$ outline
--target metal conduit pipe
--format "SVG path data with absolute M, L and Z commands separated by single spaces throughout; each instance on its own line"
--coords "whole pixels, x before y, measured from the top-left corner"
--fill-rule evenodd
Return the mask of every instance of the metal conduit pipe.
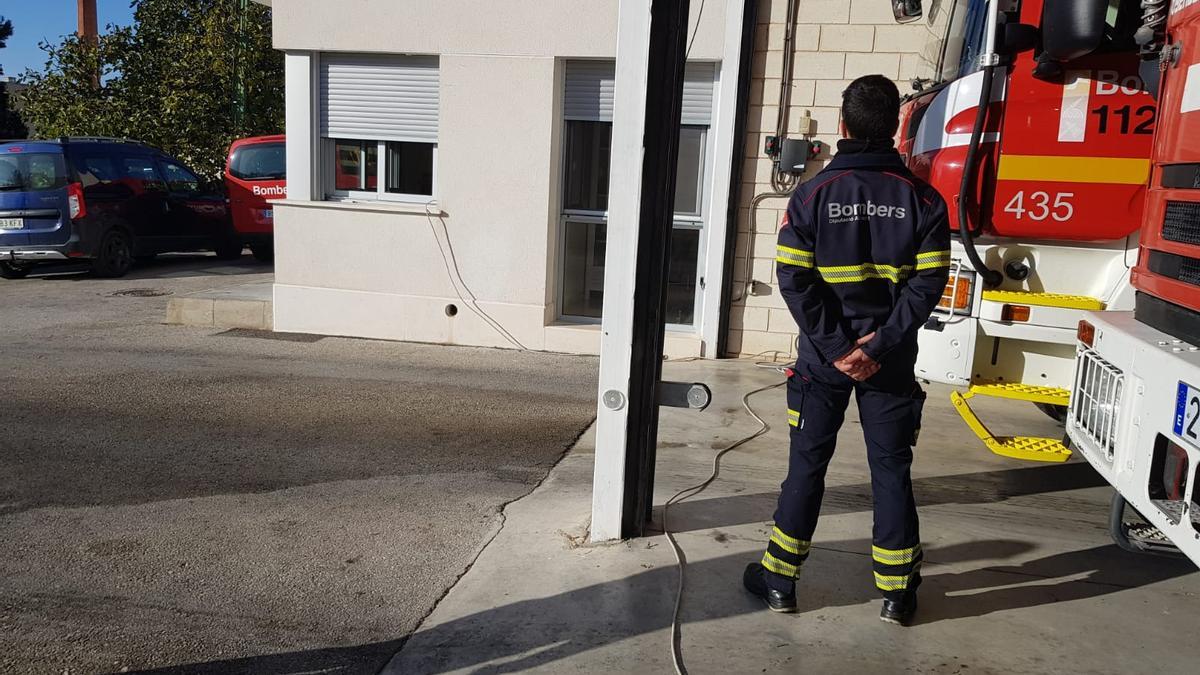
M 752 277 L 752 261 L 751 250 L 753 246 L 754 237 L 757 232 L 757 226 L 758 208 L 761 202 L 769 198 L 789 196 L 790 192 L 764 192 L 754 196 L 750 205 L 750 216 L 749 231 L 746 237 L 746 260 L 741 289 L 738 295 L 734 298 L 733 302 L 741 301 L 749 295 L 755 281 Z

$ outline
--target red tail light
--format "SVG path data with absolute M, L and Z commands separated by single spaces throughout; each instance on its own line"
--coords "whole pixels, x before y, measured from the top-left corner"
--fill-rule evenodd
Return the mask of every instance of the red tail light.
M 1091 323 L 1085 320 L 1081 320 L 1078 325 L 1077 332 L 1077 337 L 1079 341 L 1088 347 L 1092 347 L 1094 343 L 1095 329 Z
M 87 214 L 86 204 L 84 198 L 83 187 L 81 183 L 73 183 L 68 185 L 67 189 L 68 193 L 69 212 L 71 220 L 76 220 L 85 217 Z

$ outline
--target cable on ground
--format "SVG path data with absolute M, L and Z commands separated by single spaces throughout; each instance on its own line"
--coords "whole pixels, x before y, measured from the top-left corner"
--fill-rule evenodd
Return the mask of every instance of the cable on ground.
M 684 588 L 684 575 L 686 564 L 686 558 L 671 532 L 668 525 L 668 512 L 670 507 L 699 494 L 715 481 L 719 474 L 721 458 L 727 453 L 767 433 L 771 427 L 750 405 L 750 398 L 760 393 L 779 388 L 785 385 L 786 381 L 754 389 L 742 397 L 742 404 L 746 412 L 760 424 L 760 429 L 736 441 L 720 451 L 714 456 L 712 470 L 707 478 L 703 481 L 680 491 L 667 500 L 663 505 L 662 516 L 663 533 L 673 551 L 678 569 L 678 583 L 671 625 L 672 658 L 676 675 L 688 675 L 683 660 L 679 619 Z M 759 362 L 756 366 L 784 372 L 784 367 L 773 363 Z

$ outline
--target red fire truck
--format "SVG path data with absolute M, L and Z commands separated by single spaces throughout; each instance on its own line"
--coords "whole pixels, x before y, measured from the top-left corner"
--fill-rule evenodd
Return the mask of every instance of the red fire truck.
M 1158 94 L 1159 119 L 1153 146 L 1153 164 L 1141 227 L 1140 252 L 1131 278 L 1136 294 L 1133 311 L 1091 313 L 1078 326 L 1078 362 L 1066 428 L 1075 447 L 1118 490 L 1110 520 L 1115 540 L 1125 548 L 1151 551 L 1171 542 L 1200 565 L 1200 395 L 1200 0 L 1146 0 L 1146 17 L 1140 39 L 1146 63 L 1162 74 Z M 1131 506 L 1142 519 L 1126 522 L 1126 507 Z
M 1147 89 L 1137 37 L 1145 24 L 1140 0 L 960 0 L 939 5 L 925 21 L 946 36 L 940 49 L 938 80 L 918 83 L 902 109 L 899 148 L 913 170 L 940 190 L 950 207 L 954 264 L 943 304 L 922 331 L 918 376 L 968 389 L 951 397 L 961 416 L 993 453 L 1024 459 L 1063 462 L 1071 453 L 1058 438 L 996 437 L 972 411 L 968 401 L 977 394 L 1031 401 L 1060 421 L 1066 416 L 1075 367 L 1077 325 L 1089 310 L 1132 311 L 1135 297 L 1128 275 L 1138 256 L 1138 238 L 1156 122 L 1156 104 Z M 905 11 L 919 12 L 919 1 L 895 0 L 898 18 Z

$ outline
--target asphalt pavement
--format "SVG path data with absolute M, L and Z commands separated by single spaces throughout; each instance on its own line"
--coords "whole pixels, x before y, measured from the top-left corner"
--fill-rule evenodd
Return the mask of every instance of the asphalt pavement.
M 597 361 L 583 357 L 162 325 L 169 296 L 269 278 L 270 271 L 249 258 L 229 264 L 204 256 L 166 256 L 120 280 L 96 279 L 74 267 L 0 284 L 0 672 L 56 673 L 129 672 L 377 672 L 501 526 L 500 508 L 532 490 L 593 419 Z

